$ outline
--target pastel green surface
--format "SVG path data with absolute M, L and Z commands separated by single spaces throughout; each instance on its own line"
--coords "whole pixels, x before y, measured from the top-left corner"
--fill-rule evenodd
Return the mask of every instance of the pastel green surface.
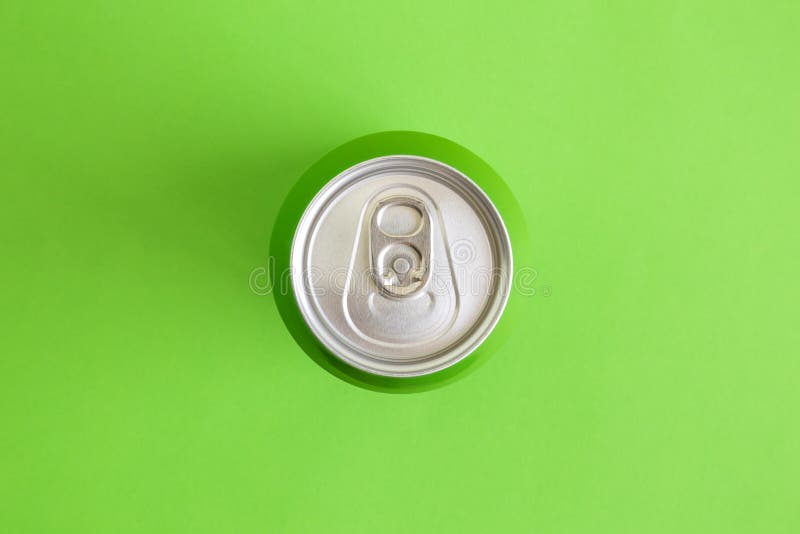
M 0 315 L 0 530 L 11 532 L 293 532 L 792 533 L 800 531 L 800 365 L 798 220 L 800 120 L 800 4 L 793 2 L 504 2 L 456 4 L 441 2 L 29 2 L 0 2 Z M 252 292 L 250 274 L 265 264 L 280 207 L 300 176 L 328 151 L 356 137 L 390 129 L 438 134 L 471 150 L 498 172 L 524 213 L 530 235 L 536 294 L 518 300 L 519 326 L 478 369 L 442 387 L 398 396 L 357 386 L 324 370 L 296 344 L 273 298 Z

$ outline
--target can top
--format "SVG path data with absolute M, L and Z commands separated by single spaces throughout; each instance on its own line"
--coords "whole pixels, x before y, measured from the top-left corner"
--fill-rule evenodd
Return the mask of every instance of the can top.
M 425 375 L 448 367 L 466 357 L 489 335 L 502 313 L 510 291 L 512 268 L 511 244 L 500 214 L 485 193 L 463 173 L 439 161 L 417 156 L 398 155 L 375 158 L 353 166 L 336 176 L 314 197 L 299 222 L 292 245 L 291 274 L 296 300 L 309 329 L 332 354 L 360 370 L 379 375 L 402 377 Z

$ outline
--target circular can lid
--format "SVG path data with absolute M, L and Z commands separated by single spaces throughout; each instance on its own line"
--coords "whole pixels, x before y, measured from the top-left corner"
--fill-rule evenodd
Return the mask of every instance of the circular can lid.
M 503 312 L 511 288 L 512 252 L 509 237 L 499 212 L 484 192 L 471 179 L 452 167 L 438 161 L 416 156 L 399 155 L 375 158 L 358 164 L 337 175 L 314 197 L 301 218 L 292 242 L 291 275 L 296 301 L 310 330 L 333 355 L 356 368 L 377 375 L 403 377 L 426 375 L 451 366 L 473 352 L 491 332 Z

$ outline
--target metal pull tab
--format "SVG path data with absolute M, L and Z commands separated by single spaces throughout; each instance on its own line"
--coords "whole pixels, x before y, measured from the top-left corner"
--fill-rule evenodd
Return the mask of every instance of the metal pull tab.
M 372 213 L 370 225 L 370 265 L 373 278 L 380 289 L 389 296 L 404 297 L 412 295 L 425 285 L 429 277 L 431 241 L 430 215 L 425 203 L 416 198 L 408 196 L 395 196 L 380 200 Z

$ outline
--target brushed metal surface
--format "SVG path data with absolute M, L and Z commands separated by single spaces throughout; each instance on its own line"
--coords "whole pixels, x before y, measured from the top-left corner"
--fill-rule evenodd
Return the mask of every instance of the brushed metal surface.
M 450 166 L 428 158 L 399 155 L 372 159 L 351 167 L 332 179 L 311 201 L 297 227 L 291 251 L 291 277 L 298 306 L 311 331 L 332 354 L 358 369 L 374 374 L 399 377 L 418 376 L 442 370 L 466 357 L 489 335 L 503 311 L 510 291 L 513 261 L 510 241 L 500 214 L 485 193 L 466 176 Z

